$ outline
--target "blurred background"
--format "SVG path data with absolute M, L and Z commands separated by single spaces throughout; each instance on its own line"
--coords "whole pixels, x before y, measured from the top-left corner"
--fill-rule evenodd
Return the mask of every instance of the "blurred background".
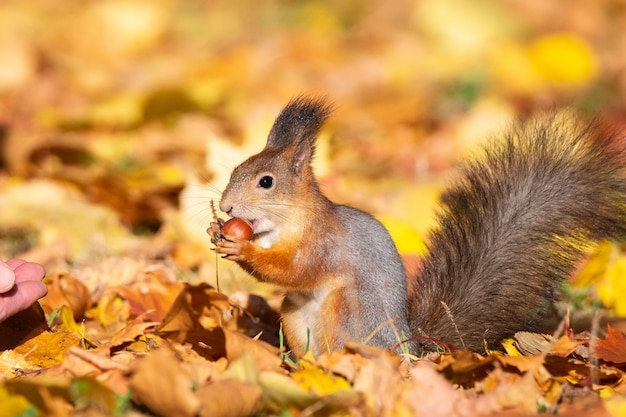
M 262 148 L 274 118 L 288 100 L 301 93 L 326 96 L 337 108 L 321 134 L 316 169 L 324 190 L 335 201 L 352 204 L 378 215 L 391 229 L 403 253 L 419 251 L 442 185 L 449 181 L 456 163 L 513 119 L 568 106 L 584 114 L 600 114 L 605 124 L 622 130 L 626 113 L 626 0 L 437 0 L 380 2 L 372 0 L 301 1 L 201 0 L 2 0 L 0 12 L 0 258 L 21 257 L 43 263 L 52 273 L 118 256 L 165 260 L 186 279 L 214 281 L 215 262 L 205 230 L 213 216 L 209 201 L 218 199 L 233 166 Z M 238 274 L 230 263 L 221 267 L 223 276 Z

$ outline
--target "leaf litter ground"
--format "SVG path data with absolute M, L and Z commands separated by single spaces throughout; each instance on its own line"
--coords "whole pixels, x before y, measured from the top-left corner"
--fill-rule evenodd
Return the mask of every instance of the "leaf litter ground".
M 316 168 L 325 191 L 332 198 L 376 213 L 391 231 L 409 266 L 415 267 L 442 182 L 455 162 L 514 116 L 567 105 L 602 111 L 611 130 L 624 129 L 625 12 L 612 0 L 592 2 L 545 1 L 467 2 L 457 0 L 388 4 L 383 8 L 355 0 L 334 3 L 306 2 L 283 5 L 231 2 L 119 0 L 46 2 L 6 0 L 0 8 L 0 134 L 3 149 L 0 167 L 0 257 L 18 256 L 46 265 L 49 294 L 38 305 L 0 324 L 0 415 L 161 415 L 165 416 L 322 415 L 460 415 L 525 415 L 550 412 L 574 416 L 617 416 L 626 414 L 624 324 L 614 317 L 626 316 L 624 249 L 614 243 L 599 246 L 570 288 L 572 317 L 589 311 L 588 333 L 547 335 L 520 333 L 500 351 L 483 356 L 463 351 L 443 352 L 420 358 L 395 355 L 355 343 L 325 355 L 294 360 L 284 356 L 277 313 L 281 293 L 253 282 L 232 265 L 215 261 L 205 231 L 211 218 L 210 201 L 218 198 L 235 163 L 260 150 L 278 109 L 298 92 L 328 92 L 339 107 L 320 137 Z

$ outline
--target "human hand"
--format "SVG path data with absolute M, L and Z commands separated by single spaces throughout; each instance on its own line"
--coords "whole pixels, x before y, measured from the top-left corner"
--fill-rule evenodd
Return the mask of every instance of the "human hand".
M 12 259 L 5 262 L 0 261 L 0 322 L 17 313 L 28 308 L 40 298 L 47 294 L 47 287 L 41 281 L 45 275 L 45 271 L 43 267 L 37 263 L 29 262 L 17 259 Z

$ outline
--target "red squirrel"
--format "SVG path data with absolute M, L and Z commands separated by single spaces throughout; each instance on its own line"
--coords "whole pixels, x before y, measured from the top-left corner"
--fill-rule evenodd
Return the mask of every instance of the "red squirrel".
M 611 136 L 598 134 L 593 128 L 561 113 L 516 125 L 502 139 L 484 148 L 482 157 L 462 166 L 461 175 L 443 197 L 437 226 L 428 240 L 428 250 L 416 276 L 407 277 L 400 256 L 387 230 L 369 213 L 331 202 L 321 191 L 311 169 L 317 133 L 332 109 L 324 100 L 299 96 L 287 104 L 275 121 L 264 149 L 235 168 L 220 201 L 220 209 L 229 215 L 250 221 L 254 234 L 252 242 L 221 234 L 215 222 L 209 230 L 216 250 L 261 281 L 279 285 L 287 291 L 280 311 L 283 329 L 293 353 L 301 357 L 307 348 L 318 354 L 342 348 L 348 339 L 389 349 L 406 340 L 410 351 L 419 354 L 436 348 L 436 341 L 478 352 L 521 330 L 540 331 L 555 313 L 554 304 L 560 297 L 561 285 L 592 242 L 626 235 L 626 193 L 625 152 Z

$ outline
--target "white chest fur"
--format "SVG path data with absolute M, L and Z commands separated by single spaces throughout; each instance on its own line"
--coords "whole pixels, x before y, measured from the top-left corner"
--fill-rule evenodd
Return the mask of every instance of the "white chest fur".
M 308 345 L 313 352 L 317 354 L 327 351 L 325 346 L 318 346 L 319 335 L 323 337 L 325 330 L 319 319 L 323 304 L 326 299 L 333 288 L 329 286 L 322 286 L 310 292 L 301 292 L 291 291 L 286 293 L 284 304 L 286 308 L 285 314 L 283 317 L 283 323 L 285 327 L 289 327 L 289 332 L 292 338 L 298 338 L 297 343 L 302 346 Z M 307 330 L 311 334 L 307 340 Z

